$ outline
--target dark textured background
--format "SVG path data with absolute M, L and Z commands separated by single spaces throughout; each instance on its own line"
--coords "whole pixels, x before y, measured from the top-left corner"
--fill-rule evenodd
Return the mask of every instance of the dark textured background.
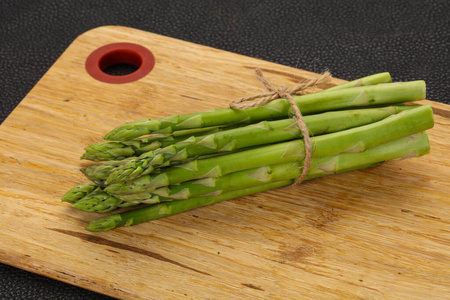
M 379 72 L 389 71 L 397 82 L 420 79 L 426 80 L 428 89 L 428 99 L 450 104 L 450 86 L 448 82 L 450 70 L 450 0 L 425 1 L 421 0 L 367 0 L 361 1 L 349 0 L 271 1 L 265 0 L 219 1 L 206 0 L 174 1 L 168 0 L 128 1 L 56 0 L 46 1 L 0 0 L 0 123 L 4 120 L 26 95 L 76 37 L 89 29 L 105 25 L 118 25 L 127 26 L 282 64 L 317 72 L 329 69 L 334 76 L 348 80 Z M 0 264 L 0 299 L 107 299 L 107 297 L 8 266 Z

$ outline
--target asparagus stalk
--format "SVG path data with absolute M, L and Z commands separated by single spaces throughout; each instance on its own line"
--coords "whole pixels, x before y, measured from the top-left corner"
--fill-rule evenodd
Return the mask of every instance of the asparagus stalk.
M 339 85 L 326 89 L 326 91 L 355 87 L 362 86 L 366 86 L 379 84 L 386 83 L 392 83 L 392 79 L 389 73 L 387 72 L 383 72 L 385 73 L 380 73 L 371 75 L 358 79 Z
M 291 118 L 269 122 L 265 121 L 256 124 L 197 137 L 192 137 L 183 141 L 155 151 L 144 153 L 140 157 L 123 162 L 114 169 L 107 166 L 91 166 L 82 170 L 89 179 L 98 181 L 107 179 L 106 184 L 133 179 L 151 172 L 162 165 L 166 166 L 177 161 L 213 153 L 224 153 L 255 146 L 292 140 L 302 137 L 302 133 Z M 394 106 L 378 108 L 368 108 L 343 111 L 327 112 L 303 117 L 307 125 L 311 135 L 317 135 L 339 131 L 372 123 L 415 106 L 410 105 L 406 106 Z
M 121 141 L 107 141 L 91 144 L 85 148 L 85 152 L 81 157 L 81 159 L 85 159 L 93 161 L 100 161 L 121 160 L 127 157 L 136 156 L 160 148 L 166 147 L 184 140 L 190 137 L 211 134 L 223 130 L 233 128 L 233 126 L 224 126 L 222 127 L 216 126 L 214 127 L 200 128 L 177 131 L 171 134 L 157 134 L 131 140 Z
M 288 165 L 271 166 L 273 173 L 267 173 L 268 176 L 259 177 L 261 180 L 260 184 L 250 185 L 241 185 L 239 180 L 235 182 L 235 189 L 229 192 L 190 198 L 185 200 L 178 200 L 157 204 L 123 213 L 115 214 L 92 221 L 86 228 L 88 231 L 106 231 L 117 227 L 134 225 L 172 215 L 192 209 L 222 201 L 246 195 L 291 184 L 300 173 L 298 168 L 299 162 Z M 384 161 L 404 157 L 408 157 L 426 155 L 429 151 L 429 143 L 428 138 L 425 132 L 421 132 L 416 134 L 394 140 L 358 153 L 346 153 L 314 159 L 308 173 L 307 180 L 328 175 L 351 171 L 382 163 Z M 254 178 L 253 172 L 242 176 Z M 282 180 L 283 176 L 291 180 Z M 239 172 L 241 175 L 245 172 Z
M 118 168 L 123 165 L 133 161 L 136 157 L 129 157 L 124 159 L 120 160 L 107 161 L 101 164 L 95 164 L 82 168 L 81 169 L 82 173 L 89 179 L 99 186 L 104 186 L 104 183 L 110 174 Z M 198 156 L 200 157 L 191 158 L 175 161 L 170 162 L 171 165 L 183 164 L 191 161 L 195 159 L 204 159 L 219 156 L 223 153 L 213 153 L 213 154 Z M 156 173 L 159 169 L 154 170 L 152 169 L 146 171 L 149 172 Z M 159 163 L 158 167 L 164 167 L 165 165 Z M 155 159 L 154 163 L 158 162 Z M 153 166 L 148 166 L 149 169 Z
M 119 198 L 125 194 L 136 194 L 153 191 L 157 188 L 190 180 L 211 177 L 217 177 L 243 170 L 268 165 L 302 160 L 305 156 L 304 144 L 301 139 L 288 142 L 280 143 L 207 159 L 194 161 L 173 167 L 162 169 L 160 173 L 145 175 L 132 180 L 110 184 L 106 187 L 105 191 Z M 374 123 L 342 131 L 311 138 L 313 149 L 313 157 L 326 156 L 346 152 L 361 152 L 378 145 L 431 128 L 433 124 L 433 114 L 430 106 L 426 105 L 401 112 Z
M 154 120 L 146 119 L 130 122 L 117 127 L 104 137 L 108 140 L 129 140 L 147 134 L 195 128 L 237 123 L 255 123 L 260 121 L 287 118 L 291 112 L 290 105 L 286 99 L 278 99 L 264 105 L 246 110 L 239 110 L 228 108 L 218 109 L 202 112 L 183 115 L 174 115 Z M 421 100 L 425 98 L 425 81 L 412 81 L 359 87 L 338 89 L 293 97 L 303 115 L 339 109 L 372 105 L 383 105 L 402 102 Z
M 141 154 L 145 152 L 155 150 L 161 147 L 162 145 L 161 141 L 155 140 L 157 141 L 146 142 L 145 138 L 138 139 L 126 141 L 111 141 L 96 143 L 90 145 L 85 148 L 85 152 L 80 158 L 93 161 L 101 161 L 120 160 L 129 157 Z

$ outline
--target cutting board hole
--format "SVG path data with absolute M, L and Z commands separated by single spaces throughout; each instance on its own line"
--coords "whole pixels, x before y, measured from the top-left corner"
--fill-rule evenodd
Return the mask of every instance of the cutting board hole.
M 109 75 L 116 76 L 122 76 L 130 74 L 134 72 L 139 69 L 139 66 L 135 66 L 130 64 L 125 64 L 121 63 L 119 64 L 115 64 L 104 69 L 103 72 Z
M 141 45 L 130 43 L 114 43 L 99 48 L 90 54 L 86 61 L 85 67 L 88 74 L 97 80 L 107 83 L 116 84 L 128 83 L 139 80 L 151 72 L 155 64 L 155 59 L 151 51 Z

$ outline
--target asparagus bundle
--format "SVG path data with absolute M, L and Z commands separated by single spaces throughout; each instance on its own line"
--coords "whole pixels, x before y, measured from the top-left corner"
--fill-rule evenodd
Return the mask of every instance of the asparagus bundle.
M 202 197 L 195 197 L 184 200 L 177 200 L 169 202 L 164 202 L 133 210 L 122 213 L 118 213 L 94 220 L 87 225 L 86 229 L 93 232 L 110 230 L 122 226 L 131 226 L 169 216 L 199 207 L 213 204 L 222 201 L 234 198 L 285 186 L 291 184 L 299 174 L 299 169 L 294 162 L 290 167 L 285 165 L 274 168 L 282 168 L 284 173 L 288 169 L 290 179 L 281 180 L 280 178 L 269 180 L 265 183 L 242 188 L 236 185 L 234 190 L 220 194 L 207 195 Z M 420 133 L 395 140 L 391 142 L 370 149 L 364 152 L 356 153 L 346 153 L 334 156 L 329 156 L 313 161 L 312 167 L 308 173 L 307 180 L 333 174 L 341 173 L 369 167 L 379 164 L 386 160 L 408 156 L 420 156 L 429 153 L 429 144 L 427 136 L 424 131 Z
M 216 202 L 291 184 L 298 178 L 304 165 L 305 149 L 301 132 L 289 117 L 291 111 L 286 99 L 278 99 L 262 106 L 245 110 L 231 109 L 222 109 L 185 115 L 177 115 L 154 120 L 140 120 L 124 124 L 111 131 L 105 138 L 114 140 L 88 146 L 82 158 L 96 161 L 111 160 L 100 164 L 94 164 L 81 170 L 92 182 L 76 186 L 64 195 L 62 200 L 71 203 L 74 208 L 92 212 L 109 212 L 115 209 L 145 204 L 149 206 L 95 220 L 86 227 L 91 231 L 103 231 L 117 227 L 137 224 Z M 296 103 L 305 116 L 304 120 L 312 137 L 312 161 L 305 180 L 332 174 L 350 171 L 377 165 L 386 160 L 407 156 L 420 156 L 429 152 L 429 143 L 425 131 L 433 126 L 433 118 L 430 106 L 404 105 L 400 103 L 425 99 L 425 83 L 421 81 L 392 83 L 388 73 L 382 73 L 360 79 L 316 93 L 295 97 Z
M 305 150 L 303 140 L 299 139 L 292 141 L 263 146 L 248 150 L 201 160 L 196 160 L 180 165 L 163 169 L 155 174 L 144 175 L 132 180 L 109 184 L 105 189 L 105 191 L 121 199 L 121 195 L 133 195 L 137 198 L 142 197 L 146 198 L 146 192 L 151 192 L 158 188 L 173 184 L 178 184 L 185 181 L 210 177 L 220 177 L 235 172 L 268 164 L 276 164 L 301 160 L 305 158 Z M 375 146 L 395 139 L 413 134 L 430 128 L 433 123 L 432 112 L 430 106 L 422 106 L 406 110 L 374 123 L 346 130 L 314 137 L 311 140 L 313 147 L 314 158 L 345 152 L 361 152 Z
M 120 181 L 129 180 L 151 173 L 154 169 L 162 165 L 166 167 L 178 161 L 194 158 L 207 154 L 229 152 L 256 146 L 292 140 L 301 138 L 302 134 L 292 119 L 284 119 L 270 122 L 264 121 L 256 124 L 206 135 L 190 138 L 178 143 L 152 151 L 147 152 L 136 158 L 132 158 L 118 162 L 114 161 L 98 165 L 93 165 L 83 169 L 83 173 L 90 179 L 94 181 L 104 181 L 108 184 Z M 411 109 L 414 106 L 392 106 L 388 107 L 328 112 L 304 117 L 311 135 L 317 135 L 335 132 L 372 123 L 407 109 Z
M 260 121 L 277 117 L 288 117 L 290 113 L 289 104 L 285 99 L 279 99 L 262 106 L 245 110 L 227 109 L 222 109 L 152 120 L 141 120 L 124 124 L 116 128 L 108 134 L 106 138 L 114 137 L 120 140 L 126 138 L 134 138 L 144 134 L 156 134 L 160 129 L 164 131 L 168 129 L 172 132 L 176 128 L 184 130 L 188 127 L 216 126 L 230 124 Z M 332 109 L 342 109 L 352 107 L 370 106 L 420 100 L 425 99 L 425 83 L 422 81 L 382 84 L 371 86 L 363 86 L 351 88 L 341 88 L 295 97 L 303 114 L 320 112 Z M 149 160 L 163 165 L 168 160 L 163 156 L 168 156 L 172 159 L 170 151 L 180 154 L 172 147 L 164 154 L 158 155 L 153 161 L 154 153 L 143 153 L 144 159 L 136 164 L 131 159 L 131 166 L 123 167 L 124 170 L 117 172 L 109 178 L 108 182 L 123 180 L 128 176 L 133 177 L 143 172 L 145 174 L 153 171 L 152 164 L 149 164 Z M 85 175 L 92 180 L 105 180 L 105 178 L 94 178 L 92 175 L 99 172 L 86 169 Z M 112 169 L 109 163 L 99 168 L 107 168 L 104 172 L 108 175 L 117 166 L 114 161 Z M 150 169 L 146 172 L 140 168 L 144 165 Z M 178 156 L 184 158 L 185 152 Z M 127 162 L 119 162 L 124 165 Z M 204 143 L 209 141 L 205 138 Z M 156 131 L 151 131 L 156 128 Z
M 151 204 L 176 200 L 219 196 L 230 193 L 235 190 L 240 190 L 277 182 L 282 182 L 289 184 L 299 176 L 303 160 L 266 166 L 236 172 L 220 177 L 213 177 L 189 181 L 155 190 L 153 196 L 149 196 L 143 200 L 123 201 L 105 192 L 100 189 L 74 202 L 74 207 L 85 211 L 96 212 L 108 212 L 116 208 L 134 206 L 142 203 Z M 413 135 L 394 140 L 383 145 L 374 147 L 364 152 L 352 153 L 345 153 L 317 158 L 313 159 L 306 180 L 312 179 L 332 174 L 336 174 L 374 166 L 379 164 L 385 160 L 407 156 L 420 156 L 429 152 L 429 146 L 427 136 L 424 131 Z

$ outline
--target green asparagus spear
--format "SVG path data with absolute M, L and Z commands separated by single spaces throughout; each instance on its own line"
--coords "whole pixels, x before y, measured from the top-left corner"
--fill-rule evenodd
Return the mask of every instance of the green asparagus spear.
M 214 127 L 200 128 L 177 131 L 171 134 L 157 134 L 152 136 L 148 136 L 131 140 L 121 141 L 106 141 L 89 145 L 85 148 L 85 152 L 80 159 L 85 159 L 95 161 L 100 161 L 121 160 L 127 157 L 137 156 L 150 151 L 166 147 L 184 140 L 190 137 L 211 134 L 223 130 L 233 129 L 236 126 L 216 126 Z
M 92 221 L 86 228 L 88 231 L 105 231 L 122 226 L 130 226 L 172 215 L 203 206 L 265 190 L 271 189 L 291 184 L 299 174 L 299 169 L 296 163 L 289 166 L 284 165 L 285 169 L 286 177 L 292 176 L 292 180 L 276 181 L 264 180 L 262 184 L 257 185 L 245 188 L 236 183 L 238 189 L 221 194 L 201 197 L 196 197 L 184 200 L 178 200 L 157 204 L 123 213 L 115 214 Z M 308 180 L 313 178 L 355 170 L 382 163 L 384 161 L 403 157 L 420 156 L 429 153 L 429 143 L 428 138 L 425 132 L 421 132 L 416 134 L 398 139 L 369 149 L 363 152 L 357 153 L 346 153 L 314 159 L 311 167 L 306 178 Z M 276 177 L 277 180 L 282 177 Z
M 207 159 L 194 161 L 174 167 L 162 169 L 160 173 L 141 176 L 133 180 L 110 184 L 104 190 L 120 199 L 120 195 L 153 191 L 157 188 L 186 181 L 209 177 L 217 177 L 243 170 L 262 166 L 302 160 L 305 156 L 305 152 L 303 140 L 295 140 L 288 142 L 280 143 Z M 374 146 L 431 128 L 434 122 L 431 107 L 427 105 L 401 112 L 374 123 L 342 131 L 311 138 L 313 148 L 312 152 L 314 157 L 326 156 L 346 152 L 361 152 Z
M 93 161 L 101 161 L 120 160 L 125 158 L 134 156 L 142 154 L 144 152 L 138 153 L 144 149 L 145 152 L 150 151 L 155 150 L 161 147 L 162 143 L 159 141 L 145 142 L 145 137 L 144 139 L 139 139 L 124 141 L 111 141 L 96 143 L 90 145 L 85 148 L 85 153 L 81 157 L 81 159 L 85 159 Z
M 183 115 L 175 115 L 155 120 L 145 119 L 126 123 L 116 128 L 104 137 L 108 140 L 127 140 L 158 131 L 170 132 L 185 129 L 214 126 L 237 123 L 255 123 L 260 121 L 287 118 L 291 112 L 290 103 L 285 99 L 277 99 L 267 104 L 257 107 L 244 110 L 225 108 Z M 333 90 L 293 97 L 296 103 L 304 115 L 339 109 L 372 105 L 381 105 L 425 99 L 425 81 L 420 81 L 383 84 Z

